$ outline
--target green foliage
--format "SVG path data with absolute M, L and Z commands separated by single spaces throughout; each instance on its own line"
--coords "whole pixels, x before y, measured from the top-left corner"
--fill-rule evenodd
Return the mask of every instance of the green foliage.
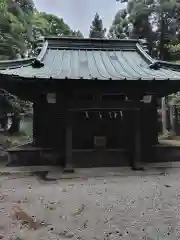
M 21 9 L 22 5 L 17 1 L 9 0 L 10 1 L 1 0 L 0 9 L 0 59 L 13 59 L 18 57 L 18 53 L 22 58 L 26 53 L 27 49 L 27 43 L 29 40 L 30 42 L 32 37 L 31 32 L 31 28 L 29 27 L 30 17 L 32 16 L 32 12 L 29 11 L 23 12 L 22 7 Z M 23 5 L 23 3 L 25 1 L 21 1 Z M 25 9 L 28 6 L 24 6 Z
M 70 36 L 74 37 L 83 38 L 84 36 L 83 35 L 79 30 L 75 31 L 71 30 L 70 35 Z
M 20 114 L 18 113 L 22 112 L 22 108 L 19 100 L 16 96 L 12 95 L 6 91 L 2 89 L 0 89 L 0 108 L 2 112 L 7 114 L 10 113 L 15 113 Z
M 64 22 L 62 18 L 58 18 L 58 17 L 54 15 L 36 11 L 33 15 L 32 22 L 32 28 L 34 40 L 35 42 L 39 37 L 44 36 L 64 36 L 79 37 L 83 37 L 83 34 L 78 30 L 79 31 L 74 31 Z
M 50 32 L 50 25 L 47 19 L 40 13 L 36 11 L 33 16 L 32 21 L 32 28 L 34 39 L 38 39 L 41 36 L 45 36 L 46 34 L 46 33 Z
M 102 20 L 97 12 L 96 14 L 93 21 L 92 22 L 92 26 L 90 28 L 90 32 L 89 37 L 92 38 L 104 38 L 105 36 L 106 30 L 107 29 L 103 28 L 103 24 Z
M 180 60 L 180 44 L 179 43 L 177 44 L 170 44 L 167 46 L 170 54 L 171 61 L 177 62 L 177 64 Z
M 51 14 L 43 13 L 36 13 L 36 18 L 34 19 L 40 23 L 40 25 L 39 26 L 46 36 L 66 36 L 70 35 L 71 31 L 70 27 L 66 24 L 64 22 L 62 18 L 58 18 L 57 16 Z M 34 25 L 35 27 L 36 23 L 36 21 Z M 38 29 L 40 30 L 39 27 Z
M 180 66 L 180 60 L 178 60 L 173 62 L 176 64 L 179 64 Z
M 33 0 L 0 0 L 0 60 L 14 59 L 18 58 L 27 57 L 32 55 L 32 51 L 35 46 L 36 40 L 41 36 L 65 36 L 84 37 L 80 31 L 74 31 L 64 22 L 62 18 L 58 18 L 58 17 L 51 14 L 43 13 L 37 11 L 34 6 Z
M 149 44 L 149 49 L 152 54 L 154 48 L 156 48 L 157 56 L 164 60 L 170 60 L 168 50 L 166 47 L 167 43 L 171 42 L 175 42 L 180 40 L 180 17 L 179 19 L 180 11 L 180 0 L 126 0 L 122 2 L 127 2 L 126 11 L 127 13 L 125 17 L 127 27 L 122 27 L 122 22 L 123 16 L 118 21 L 114 20 L 110 29 L 111 33 L 113 28 L 115 29 L 114 34 L 117 39 L 120 35 L 122 39 L 126 37 L 132 38 L 146 38 Z
M 123 10 L 119 10 L 116 14 L 113 22 L 112 25 L 109 30 L 108 37 L 109 38 L 114 38 L 123 39 L 128 37 L 129 35 L 129 25 L 128 27 L 129 22 L 127 16 L 127 12 L 124 8 Z
M 32 23 L 32 28 L 33 32 L 34 40 L 38 39 L 41 36 L 64 36 L 79 37 L 83 37 L 83 34 L 78 30 L 79 31 L 74 31 L 65 23 L 63 19 L 51 14 L 49 14 L 42 12 L 37 12 L 37 11 L 33 14 Z

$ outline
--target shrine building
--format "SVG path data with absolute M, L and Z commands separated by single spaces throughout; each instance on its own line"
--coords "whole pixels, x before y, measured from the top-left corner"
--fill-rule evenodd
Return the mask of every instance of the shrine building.
M 0 87 L 24 100 L 33 102 L 33 148 L 50 149 L 58 154 L 57 163 L 69 170 L 81 166 L 98 166 L 133 165 L 137 162 L 144 161 L 153 156 L 154 146 L 158 144 L 157 111 L 157 99 L 180 90 L 180 65 L 154 60 L 149 54 L 143 41 L 137 40 L 116 40 L 72 38 L 44 37 L 42 49 L 36 58 L 32 58 L 0 62 Z

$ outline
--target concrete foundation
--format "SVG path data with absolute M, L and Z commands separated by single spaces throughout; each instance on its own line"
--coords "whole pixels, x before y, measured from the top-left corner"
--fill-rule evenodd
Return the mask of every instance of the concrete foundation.
M 126 166 L 130 166 L 126 156 L 125 152 L 121 149 L 96 150 L 92 149 L 86 150 L 73 150 L 73 167 L 81 168 L 92 167 L 105 167 Z M 24 147 L 20 148 L 8 149 L 8 165 L 22 166 L 33 165 L 55 165 L 57 164 L 63 166 L 63 160 L 59 158 L 59 154 L 54 152 L 50 149 L 46 149 L 31 147 Z M 175 162 L 180 161 L 180 146 L 163 145 L 159 145 L 155 146 L 154 149 L 153 154 L 150 158 L 144 159 L 144 163 L 153 162 Z

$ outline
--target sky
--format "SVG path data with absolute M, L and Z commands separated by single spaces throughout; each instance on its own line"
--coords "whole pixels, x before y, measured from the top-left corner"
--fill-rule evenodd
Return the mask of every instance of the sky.
M 108 29 L 110 26 L 117 11 L 122 8 L 122 4 L 118 2 L 115 1 L 117 0 L 34 0 L 36 7 L 39 11 L 41 11 L 54 14 L 64 19 L 65 23 L 66 23 L 74 30 L 80 30 L 86 38 L 89 34 L 89 29 L 96 12 L 98 12 L 101 17 L 103 21 L 104 27 Z

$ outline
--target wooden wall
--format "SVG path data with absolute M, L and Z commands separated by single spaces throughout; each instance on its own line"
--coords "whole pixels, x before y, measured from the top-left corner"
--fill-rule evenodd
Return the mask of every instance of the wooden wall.
M 123 115 L 123 119 L 119 114 L 116 119 L 110 119 L 107 112 L 105 113 L 102 121 L 99 117 L 98 113 L 89 114 L 90 119 L 86 119 L 85 113 L 78 114 L 74 114 L 72 120 L 73 144 L 73 149 L 91 149 L 94 147 L 93 142 L 93 136 L 107 136 L 107 148 L 114 149 L 125 148 L 128 140 L 134 132 L 133 131 L 133 120 L 131 115 L 124 111 Z M 45 94 L 40 95 L 36 100 L 34 104 L 34 141 L 36 146 L 41 147 L 48 148 L 52 148 L 59 152 L 61 156 L 61 160 L 59 161 L 64 161 L 65 157 L 65 153 L 66 145 L 65 147 L 66 129 L 66 116 L 67 118 L 66 99 L 64 95 L 59 93 L 57 95 L 56 104 L 48 104 L 46 98 Z M 139 121 L 141 130 L 142 142 L 146 153 L 149 146 L 151 146 L 157 142 L 157 127 L 156 106 L 153 102 L 153 104 L 144 104 Z
M 111 119 L 108 112 L 104 113 L 102 113 L 102 120 L 100 119 L 99 114 L 100 113 L 88 113 L 89 117 L 89 119 L 87 119 L 84 112 L 82 113 L 76 113 L 74 116 L 72 121 L 73 125 L 73 148 L 76 149 L 90 149 L 94 148 L 93 140 L 94 136 L 106 136 L 107 138 L 107 148 L 112 148 L 116 149 L 124 147 L 123 146 L 123 133 L 124 135 L 123 128 L 122 119 L 120 115 L 120 112 L 117 116 L 116 119 Z

